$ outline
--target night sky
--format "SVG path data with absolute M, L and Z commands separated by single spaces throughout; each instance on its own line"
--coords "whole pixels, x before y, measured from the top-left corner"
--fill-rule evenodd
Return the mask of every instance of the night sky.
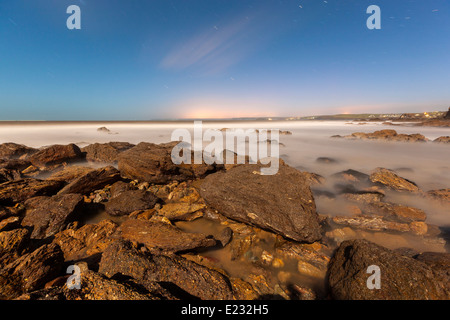
M 134 120 L 276 116 L 302 116 L 315 114 L 405 112 L 446 110 L 450 104 L 450 0 L 409 1 L 405 0 L 305 0 L 293 1 L 207 0 L 137 0 L 129 1 L 107 0 L 0 0 L 0 120 Z M 381 30 L 370 30 L 366 27 L 367 7 L 373 4 L 381 7 Z M 81 30 L 70 30 L 66 27 L 67 7 L 74 4 L 81 8 Z

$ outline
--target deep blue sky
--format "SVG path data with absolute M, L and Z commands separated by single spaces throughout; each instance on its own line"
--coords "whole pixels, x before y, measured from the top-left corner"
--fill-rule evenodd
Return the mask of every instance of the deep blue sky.
M 242 0 L 39 0 L 32 1 L 0 0 L 0 120 L 140 120 L 193 117 L 292 116 L 353 112 L 392 112 L 446 110 L 450 103 L 450 0 L 286 0 L 282 1 Z M 80 5 L 82 16 L 82 30 L 68 30 L 66 8 L 72 4 Z M 366 8 L 372 4 L 380 6 L 382 13 L 382 30 L 368 30 Z

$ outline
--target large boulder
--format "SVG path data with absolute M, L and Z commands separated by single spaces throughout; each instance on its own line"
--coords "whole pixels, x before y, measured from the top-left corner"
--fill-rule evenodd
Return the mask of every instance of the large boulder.
M 120 172 L 112 166 L 106 167 L 90 171 L 74 180 L 58 192 L 60 194 L 77 193 L 87 195 L 96 190 L 101 189 L 107 185 L 114 183 L 120 179 Z
M 122 193 L 111 199 L 105 204 L 105 208 L 107 213 L 113 216 L 120 216 L 127 215 L 134 211 L 152 209 L 155 205 L 157 203 L 158 199 L 154 194 L 148 191 L 144 190 L 129 190 Z
M 439 270 L 435 270 L 428 264 L 400 254 L 365 240 L 350 240 L 341 243 L 330 263 L 328 273 L 328 281 L 333 299 L 354 300 L 411 300 L 450 299 L 450 277 L 446 276 Z M 378 266 L 380 269 L 381 289 L 369 289 L 367 283 L 371 273 L 367 272 L 369 266 Z
M 112 163 L 116 163 L 118 155 L 122 152 L 132 148 L 135 145 L 125 142 L 111 142 L 103 144 L 96 143 L 89 145 L 81 149 L 81 151 L 86 153 L 86 160 L 91 161 L 97 162 Z
M 307 175 L 287 165 L 281 164 L 278 173 L 274 175 L 260 175 L 261 165 L 243 165 L 237 166 L 225 172 L 219 172 L 206 177 L 200 188 L 201 195 L 205 200 L 208 206 L 218 211 L 222 214 L 231 219 L 266 229 L 296 241 L 311 243 L 321 239 L 321 230 L 313 196 L 310 189 Z
M 118 167 L 123 176 L 126 178 L 153 183 L 163 184 L 174 180 L 179 181 L 203 177 L 212 172 L 216 171 L 217 165 L 197 164 L 185 164 L 175 165 L 172 160 L 171 155 L 172 150 L 179 142 L 174 142 L 163 144 L 141 143 L 130 149 L 121 153 L 118 157 Z
M 33 291 L 41 288 L 49 281 L 55 278 L 59 273 L 63 265 L 64 260 L 62 251 L 56 244 L 49 244 L 40 247 L 31 253 L 25 255 L 4 267 L 0 272 L 0 299 L 12 299 L 17 297 L 24 293 Z
M 205 300 L 229 300 L 233 297 L 229 279 L 221 273 L 176 255 L 164 255 L 152 254 L 143 252 L 132 246 L 130 242 L 120 240 L 113 243 L 103 252 L 100 264 L 99 272 L 111 277 L 118 275 L 128 276 L 133 278 L 146 288 L 153 287 L 155 282 L 162 283 L 171 288 L 174 294 L 186 298 L 199 298 Z
M 162 222 L 137 219 L 128 219 L 120 227 L 122 236 L 124 239 L 144 244 L 148 249 L 159 249 L 170 252 L 177 252 L 190 250 L 194 249 L 211 247 L 216 245 L 216 240 L 203 234 L 197 233 L 191 233 L 185 232 L 178 228 L 170 224 Z
M 4 144 L 0 144 L 0 158 L 6 158 L 11 159 L 18 158 L 22 156 L 31 154 L 37 151 L 36 149 L 28 147 L 24 145 L 13 143 L 2 143 Z
M 77 160 L 81 160 L 84 156 L 79 147 L 74 144 L 70 144 L 68 145 L 53 145 L 49 147 L 42 149 L 28 157 L 27 161 L 28 160 L 35 166 L 41 168 L 53 165 L 73 162 Z
M 54 235 L 59 232 L 67 226 L 67 224 L 74 220 L 80 212 L 80 208 L 83 202 L 83 197 L 79 194 L 65 194 L 51 197 L 42 197 L 31 199 L 24 204 L 28 207 L 30 207 L 27 211 L 22 223 L 23 226 L 28 226 L 33 227 L 32 238 L 42 239 Z
M 25 179 L 10 181 L 0 184 L 0 205 L 6 205 L 15 203 L 22 202 L 30 198 L 38 196 L 50 196 L 56 194 L 65 184 L 61 181 L 41 180 L 29 178 Z

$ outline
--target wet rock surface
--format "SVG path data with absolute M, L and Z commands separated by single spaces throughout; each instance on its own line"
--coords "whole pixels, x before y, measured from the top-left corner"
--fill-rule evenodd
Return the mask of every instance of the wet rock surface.
M 306 176 L 295 169 L 282 164 L 276 175 L 264 176 L 259 174 L 260 167 L 253 165 L 242 165 L 231 169 L 224 173 L 217 173 L 209 176 L 205 179 L 200 188 L 201 195 L 205 200 L 208 206 L 218 211 L 228 218 L 257 226 L 261 228 L 270 230 L 291 239 L 303 242 L 314 242 L 321 238 L 320 229 L 313 197 Z

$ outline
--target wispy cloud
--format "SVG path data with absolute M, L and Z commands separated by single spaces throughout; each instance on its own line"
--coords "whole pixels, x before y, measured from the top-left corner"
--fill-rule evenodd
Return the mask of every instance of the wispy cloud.
M 181 43 L 174 46 L 161 61 L 161 67 L 169 69 L 180 70 L 192 67 L 197 67 L 202 73 L 216 73 L 224 70 L 240 61 L 248 55 L 256 46 L 258 42 L 257 32 L 258 26 L 254 23 L 255 19 L 245 16 L 234 20 L 224 26 L 216 25 L 209 27 L 207 31 L 195 35 Z

